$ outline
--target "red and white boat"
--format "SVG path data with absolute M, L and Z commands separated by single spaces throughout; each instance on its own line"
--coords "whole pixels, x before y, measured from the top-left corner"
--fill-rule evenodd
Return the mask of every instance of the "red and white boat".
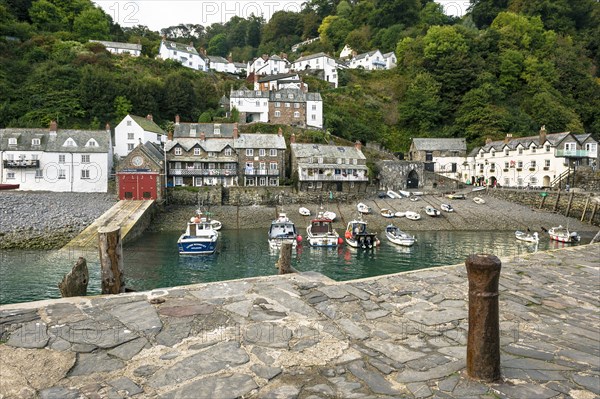
M 548 232 L 550 239 L 564 243 L 568 243 L 579 242 L 581 238 L 579 234 L 576 232 L 569 231 L 568 227 L 563 227 L 561 224 L 557 227 L 553 227 L 548 230 Z
M 325 216 L 323 212 L 319 212 L 316 218 L 312 219 L 310 224 L 307 228 L 307 239 L 310 246 L 317 247 L 334 247 L 343 244 L 343 240 L 332 226 L 332 219 Z

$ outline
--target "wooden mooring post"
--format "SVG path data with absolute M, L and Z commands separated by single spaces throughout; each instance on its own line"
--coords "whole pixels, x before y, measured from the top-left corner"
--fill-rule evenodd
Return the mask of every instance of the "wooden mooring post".
M 569 196 L 568 204 L 566 209 L 565 216 L 568 217 L 571 209 L 573 198 L 575 193 L 573 192 L 571 192 Z
M 592 224 L 593 224 L 593 222 L 595 215 L 597 211 L 598 206 L 598 202 L 597 201 L 594 205 L 594 207 L 590 217 L 589 223 Z
M 80 256 L 70 272 L 66 274 L 58 285 L 62 297 L 86 296 L 89 279 L 89 274 L 86 259 Z
M 557 211 L 560 198 L 560 189 L 557 191 L 557 195 L 556 199 L 553 209 L 554 213 L 555 212 Z
M 499 293 L 498 289 L 501 266 L 501 262 L 496 256 L 487 254 L 475 254 L 468 257 L 465 262 L 468 274 L 469 290 L 468 330 L 467 353 L 467 375 L 472 378 L 489 382 L 497 381 L 501 378 L 500 361 L 499 301 Z
M 125 292 L 125 288 L 122 245 L 120 227 L 118 226 L 106 226 L 98 229 L 99 251 L 99 255 L 102 281 L 101 284 L 102 294 L 117 294 Z
M 278 269 L 279 267 L 279 274 L 283 274 L 296 273 L 297 270 L 291 266 L 292 248 L 293 246 L 291 242 L 283 242 L 281 246 L 280 255 L 277 264 Z
M 584 207 L 580 221 L 582 222 L 584 221 L 588 206 L 590 201 L 590 197 L 588 196 L 586 199 L 585 205 Z

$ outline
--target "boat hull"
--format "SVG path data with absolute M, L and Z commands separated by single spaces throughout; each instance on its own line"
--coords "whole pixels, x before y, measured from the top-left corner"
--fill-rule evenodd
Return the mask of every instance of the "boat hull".
M 282 245 L 284 242 L 288 242 L 292 244 L 292 248 L 296 248 L 297 246 L 297 240 L 295 239 L 285 239 L 273 238 L 269 238 L 268 241 L 270 249 L 277 250 L 281 249 Z
M 397 245 L 404 246 L 412 246 L 415 242 L 415 241 L 414 237 L 398 237 L 388 233 L 386 233 L 386 238 L 391 242 Z
M 308 242 L 311 247 L 337 247 L 339 244 L 339 237 L 335 236 L 316 236 L 310 237 L 310 235 L 307 239 Z
M 374 234 L 368 234 L 366 235 L 361 235 L 349 238 L 346 238 L 346 243 L 350 246 L 354 248 L 369 249 L 375 248 L 379 244 L 379 240 L 375 236 Z
M 211 254 L 215 252 L 217 244 L 217 240 L 211 241 L 202 241 L 190 239 L 180 239 L 177 244 L 178 246 L 179 254 L 184 255 L 198 255 Z

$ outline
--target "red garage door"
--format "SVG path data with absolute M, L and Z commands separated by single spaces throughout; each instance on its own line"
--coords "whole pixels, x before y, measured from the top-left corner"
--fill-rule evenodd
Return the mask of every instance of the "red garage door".
M 157 199 L 157 193 L 156 186 L 158 177 L 158 173 L 119 173 L 117 174 L 119 185 L 119 197 L 122 201 L 124 199 L 133 200 L 153 200 Z

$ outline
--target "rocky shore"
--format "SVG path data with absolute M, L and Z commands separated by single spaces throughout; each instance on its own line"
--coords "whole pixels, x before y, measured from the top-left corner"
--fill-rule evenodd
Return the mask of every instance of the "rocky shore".
M 114 195 L 94 193 L 61 193 L 39 192 L 0 192 L 0 249 L 18 248 L 23 249 L 45 249 L 60 248 L 107 210 L 116 202 Z

